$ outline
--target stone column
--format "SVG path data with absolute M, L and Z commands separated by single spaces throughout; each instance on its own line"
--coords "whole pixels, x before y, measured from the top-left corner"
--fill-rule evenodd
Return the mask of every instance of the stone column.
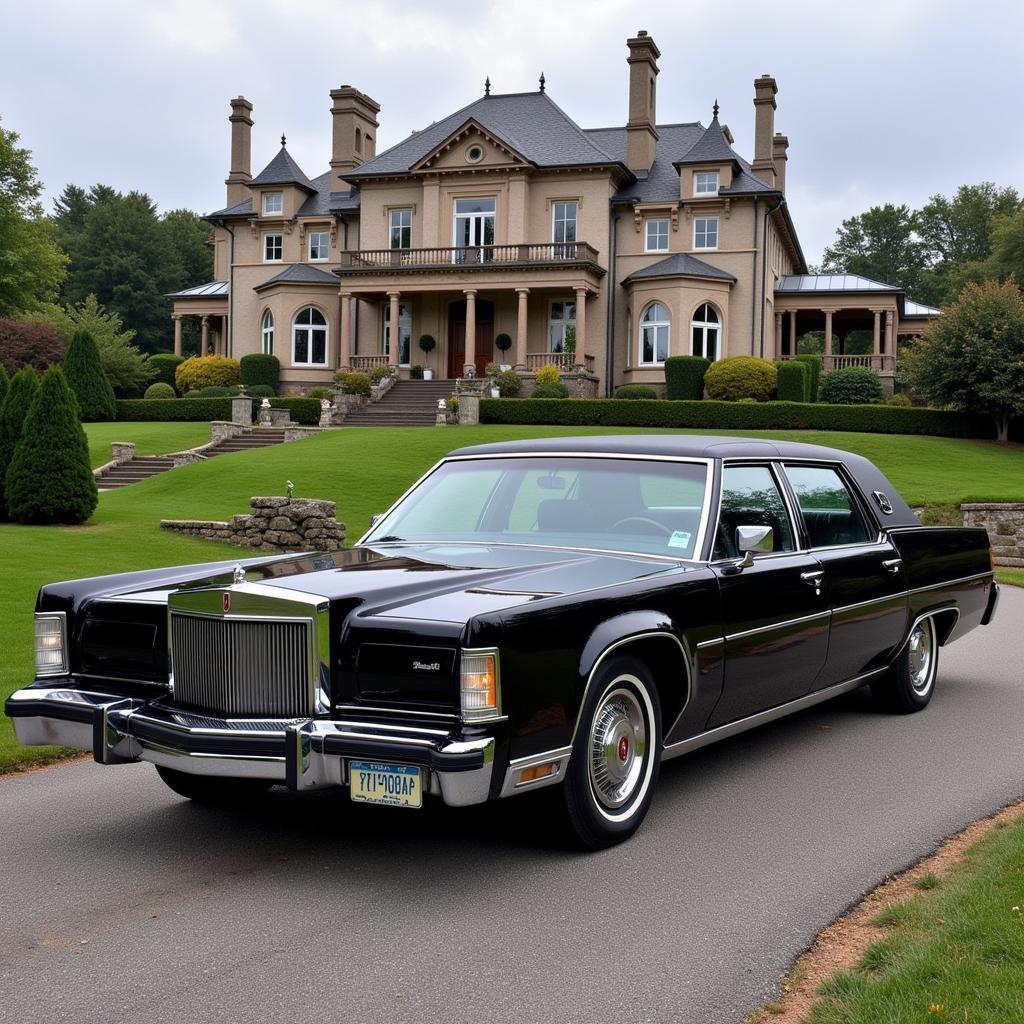
M 397 367 L 399 355 L 399 325 L 400 313 L 399 306 L 400 292 L 388 292 L 390 306 L 389 315 L 389 364 L 393 367 Z
M 476 362 L 476 311 L 475 306 L 476 290 L 469 289 L 464 292 L 466 301 L 465 349 L 463 375 L 469 376 L 471 366 L 474 377 L 476 372 L 475 366 Z
M 338 362 L 339 368 L 348 369 L 350 364 L 351 350 L 351 308 L 352 296 L 348 293 L 341 293 L 341 317 Z
M 586 308 L 587 292 L 585 288 L 575 288 L 576 304 L 576 332 L 575 365 L 586 367 Z
M 873 334 L 873 352 L 876 357 L 880 355 L 881 351 L 881 337 L 880 326 L 881 312 L 877 310 L 874 311 Z
M 831 310 L 825 310 L 824 352 L 827 357 L 832 357 L 833 313 Z
M 797 311 L 792 309 L 789 313 L 789 339 L 790 355 L 794 357 L 797 353 Z
M 777 359 L 782 356 L 782 325 L 783 317 L 782 313 L 775 313 L 775 349 L 773 357 Z
M 885 338 L 885 344 L 884 355 L 894 355 L 895 351 L 894 342 L 894 315 L 892 310 L 886 310 Z
M 174 327 L 174 354 L 179 356 L 182 355 L 182 319 L 181 315 L 173 315 Z
M 207 354 L 207 349 L 209 337 L 209 316 L 204 315 L 201 319 L 201 350 L 200 354 L 204 356 Z
M 518 301 L 516 344 L 516 352 L 515 361 L 517 370 L 522 371 L 526 370 L 527 364 L 528 341 L 527 336 L 528 298 L 529 289 L 524 288 L 516 289 Z

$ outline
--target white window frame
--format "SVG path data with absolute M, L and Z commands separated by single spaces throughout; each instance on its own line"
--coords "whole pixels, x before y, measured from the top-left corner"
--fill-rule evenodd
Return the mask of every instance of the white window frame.
M 565 338 L 566 330 L 571 327 L 575 331 L 577 322 L 576 317 L 576 298 L 562 298 L 549 301 L 548 312 L 547 353 L 565 353 Z M 557 320 L 554 316 L 554 307 L 556 303 L 563 307 L 563 315 L 566 306 L 570 304 L 573 308 L 573 317 L 563 316 Z M 561 348 L 554 348 L 551 333 L 553 327 L 561 327 Z
M 413 209 L 409 207 L 391 209 L 388 212 L 388 236 L 389 248 L 393 250 L 411 250 Z M 408 230 L 408 245 L 395 245 L 393 235 L 396 228 L 400 231 Z M 396 215 L 400 218 L 406 214 L 408 218 L 408 225 L 404 225 L 400 223 L 396 226 L 395 221 Z
M 283 215 L 283 192 L 264 192 L 262 196 L 262 212 L 264 216 L 279 216 Z M 272 207 L 271 203 L 271 199 L 276 201 Z
M 670 221 L 668 217 L 650 217 L 645 220 L 644 235 L 645 233 L 645 252 L 653 253 L 656 252 L 669 252 L 669 243 Z M 664 246 L 652 247 L 651 242 L 651 228 L 655 225 L 664 225 Z M 656 237 L 660 240 L 662 233 L 659 229 Z
M 307 304 L 296 311 L 291 320 L 291 365 L 306 367 L 325 367 L 329 365 L 330 353 L 330 337 L 329 320 L 325 313 L 313 304 Z M 302 361 L 296 360 L 296 332 L 301 329 L 309 330 L 310 335 L 307 355 L 311 357 L 313 353 L 312 330 L 324 330 L 324 358 L 322 362 L 313 361 L 309 359 Z M 324 324 L 298 324 L 298 317 L 311 308 L 324 319 Z
M 309 262 L 325 262 L 329 260 L 330 256 L 330 231 L 317 229 L 307 233 L 307 258 Z M 323 247 L 324 255 L 313 257 L 313 242 L 314 238 L 323 238 L 325 241 Z
M 277 263 L 283 261 L 283 233 L 279 232 L 269 232 L 263 234 L 263 262 L 268 263 Z M 278 239 L 277 247 L 279 254 L 276 258 L 268 257 L 268 243 L 271 238 Z
M 486 232 L 485 221 L 490 218 L 491 224 L 491 230 L 494 240 L 491 244 L 496 244 L 497 210 L 497 197 L 490 195 L 484 196 L 455 196 L 452 201 L 453 227 L 452 226 L 453 247 L 458 248 L 464 247 L 460 241 L 460 220 L 476 220 L 475 229 L 472 233 L 484 236 Z M 494 212 L 458 213 L 458 201 L 489 201 L 494 203 Z M 482 241 L 468 243 L 470 247 L 478 248 L 487 244 Z
M 723 325 L 721 312 L 711 301 L 705 301 L 695 310 L 690 324 L 690 342 L 691 354 L 708 358 L 713 362 L 721 359 Z M 707 319 L 699 320 L 697 315 L 706 307 L 711 308 L 718 320 L 713 322 Z M 694 352 L 693 333 L 695 328 L 701 332 L 702 346 L 702 352 Z M 709 329 L 715 330 L 716 334 L 713 356 L 708 354 L 708 343 L 707 334 Z
M 404 367 L 411 365 L 412 333 L 412 307 L 404 303 L 399 303 L 399 360 L 398 365 Z M 390 303 L 384 305 L 382 320 L 382 351 L 384 355 L 390 356 Z M 406 362 L 401 362 L 401 332 L 402 324 L 407 318 L 409 333 L 408 356 Z
M 274 344 L 275 322 L 273 313 L 270 309 L 266 309 L 261 318 L 260 340 L 261 342 L 260 350 L 262 354 L 268 354 L 272 355 L 274 350 Z
M 578 240 L 579 200 L 553 200 L 552 205 L 552 228 L 551 239 L 554 244 L 575 244 Z M 571 222 L 567 217 L 558 218 L 558 207 L 572 207 L 573 215 L 571 220 L 572 228 L 572 238 L 564 237 L 560 239 L 557 236 L 557 229 L 559 224 L 567 225 Z M 563 229 L 563 234 L 567 233 Z
M 665 359 L 671 354 L 671 314 L 665 303 L 658 300 L 653 300 L 644 306 L 639 316 L 638 348 L 637 352 L 638 360 L 637 365 L 644 367 L 657 367 L 664 366 L 664 359 L 657 360 L 658 351 L 657 338 L 659 329 L 665 328 Z M 649 310 L 656 306 L 662 307 L 666 315 L 664 320 L 646 321 L 644 318 Z M 653 331 L 652 353 L 653 360 L 644 360 L 644 343 L 645 337 L 649 331 Z
M 694 171 L 693 186 L 695 196 L 710 195 L 717 195 L 719 190 L 720 175 L 718 171 Z M 700 188 L 702 178 L 709 178 L 713 179 L 713 188 Z
M 713 251 L 718 249 L 719 221 L 718 216 L 694 217 L 693 249 L 701 251 Z M 713 223 L 714 227 L 714 245 L 707 245 L 708 227 Z M 705 240 L 705 245 L 698 244 L 698 229 L 701 224 L 705 225 L 703 232 Z

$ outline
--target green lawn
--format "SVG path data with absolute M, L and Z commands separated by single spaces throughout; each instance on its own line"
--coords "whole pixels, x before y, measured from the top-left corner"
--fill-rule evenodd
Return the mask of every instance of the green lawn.
M 921 1022 L 1024 1022 L 1024 818 L 1014 823 L 994 830 L 967 853 L 965 860 L 935 887 L 884 913 L 883 922 L 894 926 L 890 935 L 869 947 L 856 971 L 838 973 L 820 988 L 824 997 L 811 1013 L 807 1024 L 917 1024 Z
M 996 576 L 998 581 L 1002 583 L 1024 587 L 1024 569 L 1013 568 L 1001 569 L 997 571 Z
M 91 465 L 95 469 L 111 460 L 111 442 L 135 442 L 138 455 L 157 455 L 195 447 L 211 441 L 209 423 L 173 422 L 168 423 L 150 422 L 86 423 L 85 428 L 88 439 Z
M 0 587 L 0 620 L 6 627 L 7 654 L 0 662 L 0 700 L 32 677 L 32 612 L 37 589 L 45 582 L 172 564 L 231 558 L 232 548 L 159 531 L 160 518 L 225 518 L 248 509 L 248 499 L 254 494 L 282 494 L 289 478 L 295 483 L 295 494 L 336 501 L 351 543 L 365 531 L 372 513 L 382 511 L 439 457 L 456 446 L 499 440 L 579 434 L 637 433 L 632 429 L 482 426 L 413 430 L 397 428 L 334 430 L 300 442 L 232 455 L 178 469 L 126 488 L 102 493 L 97 513 L 86 526 L 67 528 L 0 525 L 0 563 L 4 571 L 4 586 Z M 862 453 L 876 462 L 911 503 L 949 504 L 968 499 L 1021 500 L 1024 496 L 1020 449 L 975 442 L 935 438 L 812 432 L 748 432 L 748 436 L 774 436 L 823 443 Z M 138 440 L 155 450 L 170 451 L 206 440 L 207 424 L 125 424 L 90 425 L 90 438 Z M 16 746 L 9 720 L 0 716 L 0 768 L 52 756 L 52 752 Z

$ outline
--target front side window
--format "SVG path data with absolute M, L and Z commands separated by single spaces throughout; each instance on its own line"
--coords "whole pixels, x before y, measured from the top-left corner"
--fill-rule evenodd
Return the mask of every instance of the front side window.
M 405 305 L 399 305 L 399 333 L 398 364 L 404 366 L 410 363 L 412 325 L 411 309 Z M 384 316 L 382 348 L 385 355 L 390 355 L 391 331 L 391 309 L 389 304 L 384 307 Z
M 706 494 L 707 469 L 704 463 L 537 456 L 505 459 L 496 458 L 448 462 L 439 467 L 374 528 L 364 543 L 449 543 L 456 539 L 464 542 L 581 547 L 693 558 L 699 542 Z
M 794 551 L 793 531 L 783 499 L 770 469 L 766 466 L 727 466 L 723 470 L 720 508 L 713 555 L 714 559 L 729 559 L 743 556 L 736 544 L 737 529 L 742 526 L 768 526 L 772 528 L 773 550 L 777 552 Z
M 553 203 L 553 242 L 558 243 L 570 243 L 577 241 L 577 216 L 578 204 L 574 201 L 566 201 Z
M 694 173 L 694 191 L 695 195 L 700 195 L 717 194 L 719 185 L 719 173 L 716 171 L 700 171 Z
M 639 361 L 641 365 L 654 365 L 663 364 L 670 352 L 670 320 L 667 308 L 659 303 L 652 303 L 642 313 L 640 325 L 640 344 Z
M 389 211 L 389 248 L 394 249 L 411 249 L 411 231 L 412 209 L 396 209 Z
M 325 261 L 329 259 L 330 247 L 330 231 L 314 231 L 309 234 L 308 239 L 308 257 L 310 261 Z
M 274 318 L 272 313 L 269 309 L 264 312 L 261 322 L 261 352 L 264 354 L 273 354 L 274 342 Z
M 314 307 L 306 307 L 297 313 L 293 322 L 293 341 L 292 362 L 296 365 L 325 366 L 327 362 L 327 347 L 328 331 L 327 322 L 323 314 Z
M 715 249 L 718 245 L 718 217 L 699 217 L 694 219 L 694 249 Z
M 796 495 L 811 547 L 818 548 L 867 542 L 872 539 L 862 516 L 844 480 L 835 468 L 821 466 L 785 465 L 785 473 Z
M 646 220 L 646 233 L 645 252 L 658 252 L 667 251 L 669 247 L 669 222 L 667 218 L 654 218 Z
M 575 340 L 576 314 L 576 302 L 571 300 L 562 300 L 551 302 L 549 321 L 549 345 L 548 352 L 553 353 L 561 353 L 566 351 L 566 340 Z
M 283 211 L 283 193 L 279 192 L 268 192 L 263 194 L 263 215 L 280 215 Z
M 691 354 L 714 361 L 720 358 L 720 318 L 715 308 L 708 303 L 704 303 L 698 308 L 691 323 L 692 345 Z
M 282 260 L 283 256 L 283 237 L 280 233 L 264 234 L 264 262 L 278 262 Z

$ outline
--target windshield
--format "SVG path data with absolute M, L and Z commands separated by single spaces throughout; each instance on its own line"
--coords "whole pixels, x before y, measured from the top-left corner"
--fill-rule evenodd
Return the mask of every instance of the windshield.
M 629 459 L 533 456 L 524 458 L 486 458 L 444 463 L 374 527 L 362 543 L 464 541 L 582 547 L 693 559 L 699 536 L 707 485 L 707 469 L 704 463 Z

